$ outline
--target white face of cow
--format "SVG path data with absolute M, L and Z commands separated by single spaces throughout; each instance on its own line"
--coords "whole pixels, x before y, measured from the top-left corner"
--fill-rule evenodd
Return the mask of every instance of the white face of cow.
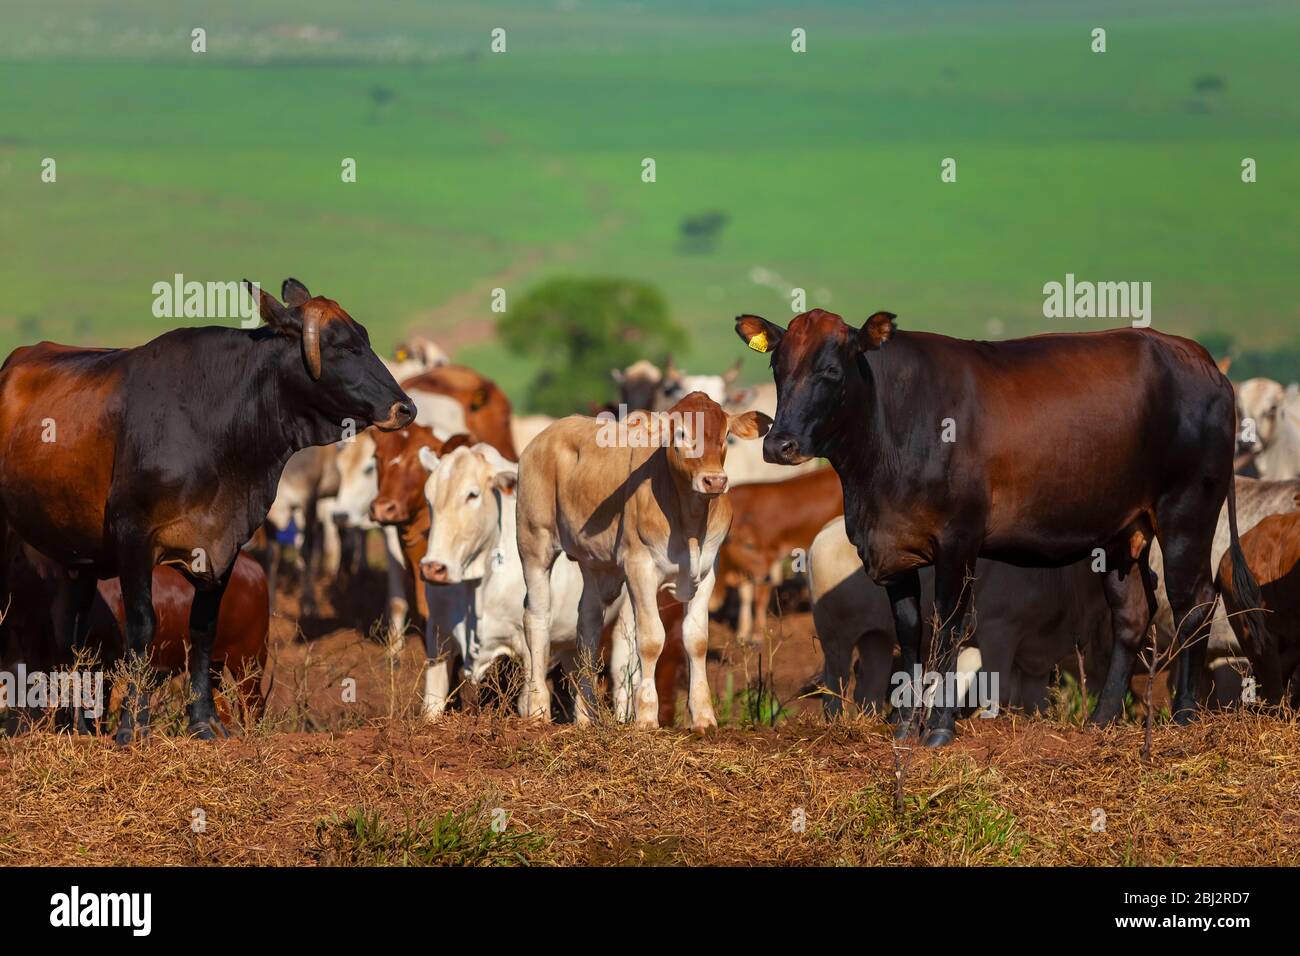
M 348 527 L 370 528 L 375 526 L 369 512 L 371 503 L 378 494 L 378 483 L 374 441 L 368 433 L 363 432 L 340 450 L 337 461 L 340 474 L 340 483 L 333 511 L 334 521 Z
M 498 494 L 514 492 L 519 466 L 507 460 L 492 446 L 481 443 L 470 447 L 459 447 L 441 458 L 428 448 L 420 449 L 420 461 L 431 472 L 425 484 L 425 497 L 430 509 L 431 523 L 426 553 L 421 562 L 421 576 L 431 584 L 453 584 L 483 578 L 500 539 L 502 503 Z
M 1266 378 L 1253 378 L 1242 383 L 1236 388 L 1239 413 L 1241 418 L 1239 439 L 1244 450 L 1258 452 L 1269 446 L 1275 433 L 1285 398 L 1285 390 L 1280 383 Z

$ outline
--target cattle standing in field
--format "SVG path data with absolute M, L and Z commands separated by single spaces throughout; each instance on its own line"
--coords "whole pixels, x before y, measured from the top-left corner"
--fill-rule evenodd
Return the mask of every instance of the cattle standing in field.
M 767 608 L 773 585 L 771 570 L 798 549 L 806 551 L 815 536 L 832 517 L 843 513 L 843 493 L 838 476 L 833 469 L 824 468 L 783 481 L 748 484 L 731 488 L 728 494 L 733 514 L 730 532 L 719 551 L 718 578 L 721 585 L 737 587 L 741 602 L 736 638 L 746 642 L 753 640 L 755 628 L 760 636 L 766 633 Z
M 979 622 L 973 635 L 982 671 L 998 675 L 999 702 L 988 702 L 1037 712 L 1049 704 L 1049 683 L 1053 670 L 1064 660 L 1072 662 L 1076 648 L 1106 652 L 1110 646 L 1110 611 L 1088 560 L 1060 568 L 1022 568 L 983 559 L 976 564 L 972 603 Z M 896 639 L 888 592 L 868 578 L 856 549 L 848 539 L 842 517 L 829 522 L 816 536 L 809 551 L 809 577 L 815 627 L 825 660 L 824 683 L 829 692 L 822 705 L 828 717 L 838 716 L 850 692 L 850 671 L 854 676 L 852 698 L 859 707 L 883 710 L 889 695 Z M 922 607 L 933 605 L 934 571 L 921 570 Z M 1090 678 L 1102 678 L 1089 667 Z
M 1281 703 L 1288 681 L 1292 681 L 1300 658 L 1300 511 L 1267 517 L 1241 538 L 1241 545 L 1250 571 L 1259 584 L 1261 601 L 1243 597 L 1240 592 L 1240 569 L 1226 554 L 1219 566 L 1219 581 L 1229 621 L 1248 657 L 1263 700 L 1274 705 Z M 1292 706 L 1300 706 L 1300 684 L 1293 683 L 1291 697 Z M 1252 620 L 1259 621 L 1256 627 L 1249 627 Z
M 467 679 L 479 683 L 497 658 L 504 656 L 527 662 L 528 650 L 523 629 L 525 586 L 516 537 L 516 486 L 519 467 L 488 444 L 458 447 L 441 457 L 429 447 L 420 448 L 420 460 L 429 472 L 424 492 L 432 518 L 427 548 L 420 565 L 421 576 L 437 591 L 448 586 L 468 586 L 474 611 L 464 634 L 444 634 L 440 646 L 430 649 L 425 678 L 424 714 L 434 718 L 442 712 L 452 685 L 452 666 L 458 651 Z M 553 566 L 550 579 L 550 656 L 546 670 L 559 666 L 567 673 L 589 679 L 594 662 L 578 661 L 576 625 L 583 577 L 577 565 L 562 555 Z M 603 628 L 613 624 L 623 602 L 617 599 L 605 612 Z M 527 690 L 521 687 L 519 711 L 526 714 Z M 453 636 L 460 639 L 459 647 L 451 645 Z
M 1237 476 L 1234 480 L 1238 531 L 1243 536 L 1266 517 L 1295 511 L 1299 505 L 1295 499 L 1300 492 L 1300 480 L 1266 481 Z M 1216 605 L 1211 621 L 1206 654 L 1214 679 L 1215 698 L 1221 703 L 1240 699 L 1240 678 L 1230 660 L 1239 657 L 1241 650 L 1221 605 Z M 1164 585 L 1163 559 L 1158 542 L 1152 545 L 1149 559 L 1151 569 L 1159 581 L 1156 590 L 1157 610 L 1153 620 L 1158 648 L 1165 654 L 1175 637 L 1175 624 Z M 1226 505 L 1220 510 L 1211 550 L 1211 566 L 1217 568 L 1229 548 L 1231 536 Z M 1202 675 L 1191 675 L 1192 687 L 1197 688 Z M 1182 655 L 1174 661 L 1174 667 L 1182 667 Z
M 578 564 L 584 576 L 578 623 L 579 651 L 594 660 L 604 612 L 627 584 L 641 677 L 635 694 L 637 726 L 658 726 L 658 700 L 654 677 L 664 637 L 657 592 L 666 587 L 686 606 L 682 637 L 689 662 L 688 704 L 694 729 L 716 726 L 705 670 L 708 601 L 714 585 L 714 560 L 731 520 L 724 467 L 727 434 L 749 439 L 760 438 L 771 422 L 759 412 L 730 416 L 702 393 L 690 393 L 666 413 L 654 413 L 621 429 L 611 422 L 577 416 L 561 419 L 533 440 L 520 463 L 518 493 L 518 543 L 527 593 L 525 628 L 530 655 L 528 714 L 545 718 L 550 714 L 545 672 L 549 656 L 552 569 L 561 553 Z
M 832 313 L 816 310 L 797 316 L 786 329 L 757 316 L 739 316 L 736 331 L 753 350 L 769 353 L 778 393 L 777 420 L 763 443 L 767 460 L 795 464 L 815 456 L 828 458 L 844 483 L 846 530 L 872 580 L 887 586 L 905 673 L 913 673 L 921 647 L 920 567 L 934 566 L 938 671 L 951 675 L 969 601 L 966 580 L 980 556 L 1029 567 L 1061 567 L 1104 549 L 1107 572 L 1102 576 L 1116 640 L 1111 666 L 1091 721 L 1106 723 L 1119 719 L 1133 667 L 1155 605 L 1147 569 L 1148 544 L 1157 533 L 1165 555 L 1165 581 L 1182 640 L 1198 631 L 1216 599 L 1209 558 L 1216 517 L 1227 495 L 1234 558 L 1247 602 L 1253 595 L 1237 539 L 1231 474 L 1237 422 L 1232 389 L 1202 346 L 1149 329 L 1049 335 L 1001 342 L 966 341 L 923 332 L 898 332 L 892 313 L 876 312 L 857 330 Z M 956 707 L 947 699 L 928 711 L 923 742 L 936 747 L 953 739 Z M 1176 695 L 1175 718 L 1189 720 L 1197 704 L 1191 681 L 1182 678 Z M 1187 646 L 1191 674 L 1199 674 L 1204 661 L 1204 640 Z M 915 715 L 903 707 L 898 731 L 909 730 Z
M 74 592 L 73 647 L 82 646 L 97 578 L 120 577 L 126 610 L 128 663 L 142 657 L 153 643 L 156 621 L 152 597 L 153 568 L 159 564 L 175 566 L 199 586 L 190 614 L 191 731 L 207 739 L 219 728 L 211 692 L 210 669 L 218 612 L 239 550 L 265 518 L 287 459 L 298 449 L 338 441 L 350 419 L 357 427 L 401 428 L 413 418 L 414 407 L 370 348 L 367 332 L 333 300 L 312 296 L 302 284 L 289 278 L 282 286 L 283 303 L 250 285 L 266 326 L 253 330 L 216 327 L 177 329 L 133 349 L 81 349 L 47 343 L 15 350 L 0 369 L 0 520 L 31 545 L 77 575 L 68 582 Z M 133 685 L 128 687 L 117 737 L 121 744 L 147 728 L 148 716 Z
M 402 588 L 408 608 L 414 608 L 414 624 L 425 629 L 427 642 L 431 648 L 441 642 L 438 632 L 464 626 L 467 596 L 459 589 L 449 589 L 433 597 L 434 608 L 430 608 L 430 594 L 419 579 L 419 563 L 426 550 L 430 518 L 424 495 L 426 472 L 420 461 L 420 450 L 427 448 L 436 453 L 447 452 L 470 441 L 469 436 L 456 435 L 443 442 L 428 428 L 414 424 L 389 433 L 372 432 L 377 480 L 377 494 L 369 506 L 372 520 L 396 533 L 403 565 Z M 395 634 L 405 633 L 405 624 Z

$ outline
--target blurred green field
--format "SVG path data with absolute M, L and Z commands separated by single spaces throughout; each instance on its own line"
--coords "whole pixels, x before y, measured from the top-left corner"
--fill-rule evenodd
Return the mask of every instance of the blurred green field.
M 201 281 L 251 277 L 273 287 L 288 274 L 341 301 L 385 348 L 410 329 L 425 328 L 516 393 L 530 370 L 491 340 L 490 290 L 499 284 L 514 298 L 548 275 L 626 275 L 658 284 L 693 341 L 681 364 L 718 368 L 740 355 L 730 319 L 740 311 L 789 316 L 781 279 L 851 320 L 888 308 L 907 326 L 973 336 L 1022 334 L 1116 323 L 1042 318 L 1042 284 L 1064 278 L 1151 281 L 1154 325 L 1187 334 L 1227 330 L 1241 343 L 1264 347 L 1300 339 L 1300 99 L 1300 8 L 1292 3 L 1102 3 L 1083 13 L 1072 3 L 815 3 L 805 9 L 765 3 L 602 3 L 512 4 L 192 3 L 4 0 L 0 34 L 0 350 L 42 338 L 106 346 L 144 341 L 169 325 L 151 315 L 152 284 L 178 273 Z M 680 221 L 716 209 L 729 219 L 711 251 L 683 248 Z M 208 54 L 190 53 L 190 27 L 208 30 Z M 507 54 L 487 52 L 492 27 L 507 29 Z M 790 29 L 808 29 L 808 53 L 790 52 Z M 1107 28 L 1108 52 L 1089 52 L 1092 27 Z M 942 158 L 957 158 L 957 183 L 940 183 Z M 40 182 L 42 158 L 57 159 L 58 183 Z M 1257 159 L 1259 182 L 1241 183 L 1240 161 Z M 358 182 L 340 182 L 342 158 L 357 159 Z M 657 183 L 641 182 L 642 158 L 657 160 Z M 764 286 L 753 281 L 756 266 L 780 278 Z M 1196 90 L 1202 77 L 1218 77 L 1222 89 Z M 757 359 L 745 366 L 750 381 L 766 374 Z

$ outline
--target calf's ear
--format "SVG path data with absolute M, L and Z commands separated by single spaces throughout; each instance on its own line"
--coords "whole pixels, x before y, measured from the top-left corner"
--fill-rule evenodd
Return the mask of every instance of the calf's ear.
M 754 439 L 763 437 L 769 430 L 774 421 L 764 413 L 755 410 L 751 410 L 738 414 L 729 416 L 728 427 L 728 432 L 742 439 Z
M 775 349 L 784 333 L 785 329 L 759 316 L 746 314 L 737 317 L 735 321 L 736 333 L 750 348 L 763 354 Z
M 859 348 L 864 351 L 879 349 L 886 342 L 893 337 L 896 330 L 896 315 L 889 312 L 882 311 L 874 314 L 866 321 L 858 333 L 857 340 Z
M 428 471 L 433 472 L 437 467 L 439 460 L 439 456 L 429 446 L 421 446 L 418 451 L 418 458 L 421 465 Z

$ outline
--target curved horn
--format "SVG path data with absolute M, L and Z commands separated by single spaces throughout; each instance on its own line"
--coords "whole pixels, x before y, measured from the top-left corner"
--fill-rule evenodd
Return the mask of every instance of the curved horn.
M 319 380 L 322 369 L 321 365 L 319 316 L 314 309 L 307 314 L 303 316 L 301 343 L 304 360 L 306 365 L 313 380 Z

